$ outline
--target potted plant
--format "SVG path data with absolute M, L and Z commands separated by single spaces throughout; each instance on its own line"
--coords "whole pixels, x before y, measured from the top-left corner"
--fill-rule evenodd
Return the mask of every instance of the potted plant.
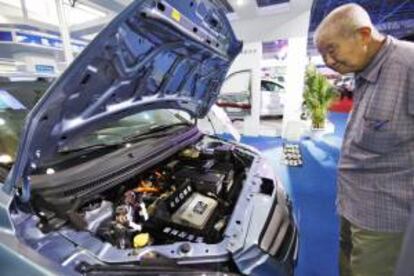
M 335 88 L 329 82 L 326 77 L 319 72 L 313 65 L 309 65 L 306 69 L 305 75 L 304 98 L 304 102 L 309 113 L 311 118 L 312 130 L 320 130 L 325 128 L 327 114 L 329 106 L 331 102 L 335 95 Z

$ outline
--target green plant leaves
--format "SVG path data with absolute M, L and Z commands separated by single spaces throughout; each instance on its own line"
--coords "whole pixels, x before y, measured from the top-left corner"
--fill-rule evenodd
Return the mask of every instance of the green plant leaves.
M 311 115 L 312 123 L 313 128 L 323 128 L 326 117 L 327 111 L 332 99 L 335 95 L 335 89 L 329 82 L 326 77 L 319 72 L 317 70 L 313 65 L 309 65 L 306 70 L 305 75 L 305 84 L 303 97 L 306 105 Z

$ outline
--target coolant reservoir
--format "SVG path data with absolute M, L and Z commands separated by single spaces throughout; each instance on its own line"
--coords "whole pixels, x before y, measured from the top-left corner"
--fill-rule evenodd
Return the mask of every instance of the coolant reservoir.
M 144 247 L 148 245 L 150 240 L 150 235 L 147 233 L 140 233 L 135 236 L 133 240 L 133 247 L 136 248 L 140 248 Z

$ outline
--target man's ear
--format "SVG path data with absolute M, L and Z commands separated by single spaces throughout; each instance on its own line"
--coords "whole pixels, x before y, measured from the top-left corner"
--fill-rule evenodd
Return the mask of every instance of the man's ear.
M 357 34 L 358 36 L 362 41 L 364 45 L 368 45 L 372 37 L 371 35 L 372 33 L 372 29 L 369 27 L 361 27 L 357 29 Z

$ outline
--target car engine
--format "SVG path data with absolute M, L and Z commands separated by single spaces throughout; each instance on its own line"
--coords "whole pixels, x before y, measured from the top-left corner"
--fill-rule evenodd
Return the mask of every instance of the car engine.
M 149 245 L 157 245 L 173 243 L 179 241 L 185 241 L 197 243 L 216 243 L 220 241 L 241 189 L 241 185 L 245 176 L 246 166 L 249 162 L 249 156 L 238 151 L 232 144 L 222 143 L 215 140 L 203 140 L 198 143 L 183 149 L 169 159 L 110 189 L 101 193 L 67 215 L 67 222 L 76 229 L 89 231 L 103 241 L 107 242 L 120 249 L 142 248 Z

